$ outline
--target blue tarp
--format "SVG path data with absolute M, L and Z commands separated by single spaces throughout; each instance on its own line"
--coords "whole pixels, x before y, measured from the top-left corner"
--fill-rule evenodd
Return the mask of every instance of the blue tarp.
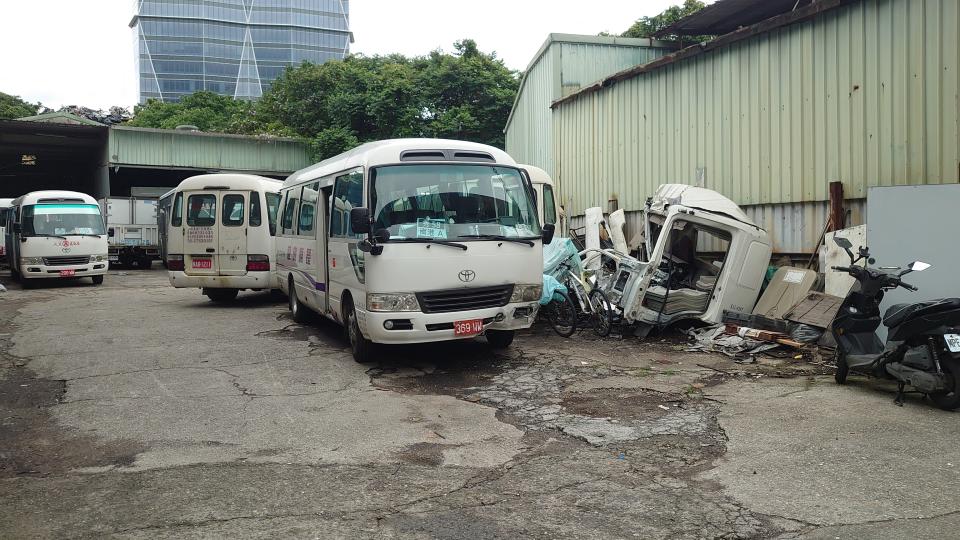
M 543 287 L 541 297 L 539 301 L 539 305 L 545 305 L 551 302 L 554 298 L 556 293 L 557 300 L 563 300 L 558 293 L 567 293 L 567 288 L 551 275 L 545 274 L 543 276 Z
M 583 270 L 577 248 L 569 238 L 556 237 L 550 244 L 543 246 L 544 273 L 556 277 L 561 273 L 558 270 L 559 265 L 566 261 L 570 261 L 571 269 L 575 274 L 579 275 Z

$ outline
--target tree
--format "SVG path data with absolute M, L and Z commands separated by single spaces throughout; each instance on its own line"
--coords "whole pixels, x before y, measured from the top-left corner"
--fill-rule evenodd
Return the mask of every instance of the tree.
M 424 57 L 409 58 L 399 55 L 369 57 L 354 55 L 343 60 L 288 68 L 258 103 L 258 114 L 261 120 L 288 128 L 299 136 L 309 139 L 319 158 L 328 157 L 363 142 L 398 137 L 441 137 L 462 139 L 500 146 L 504 143 L 502 130 L 518 88 L 518 75 L 510 70 L 493 53 L 487 54 L 480 51 L 475 41 L 468 39 L 454 43 L 455 54 L 435 51 Z
M 682 5 L 675 5 L 652 17 L 642 17 L 636 20 L 632 26 L 621 35 L 622 37 L 641 38 L 652 38 L 655 33 L 696 12 L 705 7 L 704 1 L 696 0 L 685 0 Z M 713 36 L 688 36 L 668 35 L 661 38 L 669 40 L 681 40 L 691 42 L 708 40 Z
M 16 119 L 36 115 L 40 106 L 39 104 L 33 104 L 23 100 L 18 96 L 11 95 L 0 92 L 0 119 Z
M 254 104 L 248 101 L 236 100 L 231 97 L 205 91 L 201 91 L 183 97 L 181 101 L 176 103 L 168 103 L 157 100 L 149 100 L 145 105 L 136 105 L 133 119 L 127 124 L 132 126 L 173 129 L 180 125 L 195 125 L 202 131 L 237 133 L 256 132 L 258 126 L 253 121 Z

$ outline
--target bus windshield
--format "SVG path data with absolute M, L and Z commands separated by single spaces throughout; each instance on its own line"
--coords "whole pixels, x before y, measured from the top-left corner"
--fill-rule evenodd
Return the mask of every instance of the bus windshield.
M 504 236 L 514 238 L 538 239 L 541 232 L 529 187 L 517 169 L 497 166 L 458 164 L 428 164 L 420 165 L 386 166 L 373 169 L 371 189 L 375 220 L 374 230 L 387 229 L 392 239 L 417 238 L 448 239 L 465 239 Z
M 23 207 L 22 218 L 23 236 L 53 236 L 76 235 L 105 235 L 105 229 L 99 206 L 92 204 L 37 204 Z

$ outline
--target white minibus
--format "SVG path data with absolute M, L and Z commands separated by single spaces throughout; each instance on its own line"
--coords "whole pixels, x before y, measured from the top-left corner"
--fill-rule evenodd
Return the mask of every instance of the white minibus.
M 8 224 L 8 216 L 10 213 L 10 209 L 13 198 L 0 198 L 0 259 L 5 262 L 6 246 L 6 236 L 5 231 Z
M 173 192 L 172 205 L 169 212 L 161 210 L 165 227 L 164 246 L 170 283 L 176 288 L 201 288 L 204 295 L 214 302 L 228 302 L 234 300 L 240 290 L 259 290 L 277 288 L 275 261 L 271 256 L 275 249 L 274 243 L 275 227 L 281 181 L 259 176 L 243 174 L 208 174 L 186 178 Z
M 554 224 L 557 232 L 566 230 L 562 225 L 563 216 L 561 210 L 556 201 L 554 182 L 547 172 L 541 168 L 530 165 L 519 165 L 529 176 L 533 187 L 536 199 L 538 213 L 540 217 L 541 225 L 550 224 Z
M 107 271 L 107 241 L 103 217 L 97 201 L 88 195 L 71 191 L 35 191 L 13 200 L 9 208 L 8 226 L 5 232 L 7 257 L 14 279 L 20 279 L 24 286 L 28 287 L 43 279 L 75 278 L 90 277 L 95 285 L 101 284 Z
M 294 320 L 305 322 L 308 309 L 345 325 L 355 360 L 362 362 L 373 360 L 373 343 L 396 344 L 471 338 L 483 334 L 491 345 L 504 348 L 512 342 L 515 330 L 530 327 L 535 317 L 542 287 L 542 244 L 551 240 L 554 226 L 540 227 L 529 177 L 505 152 L 489 146 L 461 141 L 429 139 L 402 139 L 371 142 L 292 174 L 283 185 L 276 254 L 280 287 L 287 293 Z

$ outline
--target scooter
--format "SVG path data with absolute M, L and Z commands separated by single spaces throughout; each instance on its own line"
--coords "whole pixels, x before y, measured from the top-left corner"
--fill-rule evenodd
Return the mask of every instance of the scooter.
M 835 381 L 844 385 L 850 371 L 898 381 L 897 405 L 903 406 L 904 389 L 908 385 L 928 396 L 937 407 L 948 411 L 960 407 L 960 298 L 948 298 L 916 303 L 897 304 L 888 308 L 881 319 L 879 307 L 885 291 L 900 287 L 917 292 L 916 287 L 902 281 L 904 275 L 925 270 L 932 265 L 919 261 L 911 262 L 904 271 L 897 267 L 870 268 L 875 262 L 866 247 L 861 247 L 856 258 L 851 250 L 852 245 L 848 239 L 839 237 L 834 240 L 850 257 L 850 267 L 833 266 L 833 270 L 847 273 L 857 281 L 842 303 L 831 326 L 831 332 L 837 343 Z M 881 322 L 888 327 L 887 343 L 883 344 L 875 333 Z M 868 265 L 862 266 L 856 264 L 865 258 Z

